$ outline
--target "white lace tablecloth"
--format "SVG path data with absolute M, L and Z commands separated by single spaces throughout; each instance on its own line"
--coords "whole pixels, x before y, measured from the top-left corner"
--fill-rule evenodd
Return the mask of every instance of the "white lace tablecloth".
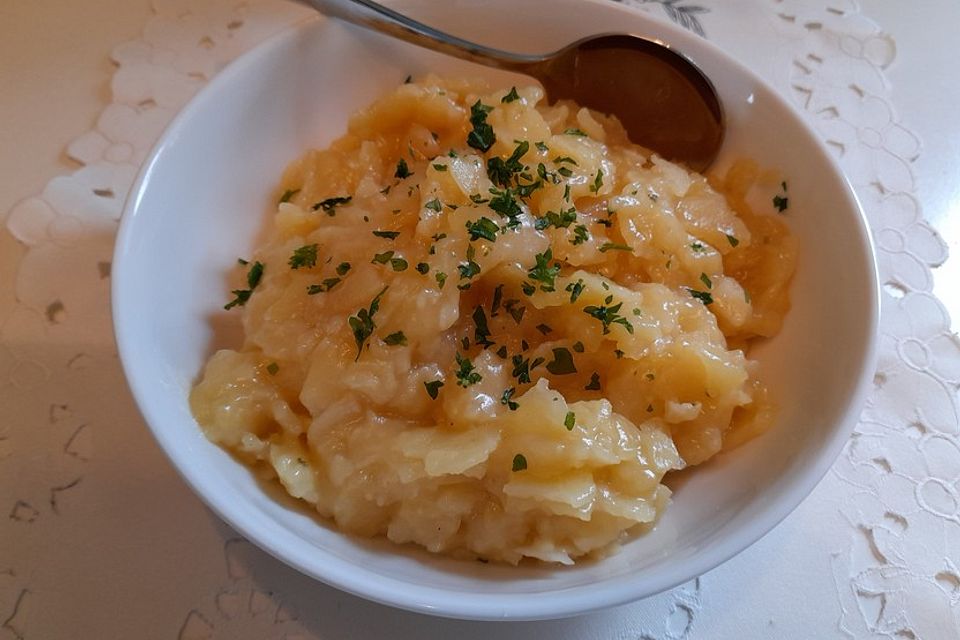
M 960 129 L 955 114 L 960 95 L 955 67 L 960 6 L 951 0 L 909 4 L 887 0 L 622 0 L 700 33 L 744 61 L 795 102 L 835 152 L 866 208 L 878 250 L 883 289 L 882 342 L 875 387 L 856 432 L 827 477 L 795 513 L 759 543 L 718 569 L 667 593 L 631 605 L 570 620 L 497 624 L 441 620 L 373 605 L 302 577 L 242 540 L 199 503 L 159 452 L 125 390 L 108 318 L 112 243 L 125 196 L 140 163 L 169 120 L 227 61 L 308 13 L 277 0 L 144 0 L 125 2 L 89 0 L 79 24 L 62 19 L 68 8 L 41 1 L 0 6 L 0 88 L 13 108 L 1 139 L 63 145 L 66 157 L 36 160 L 35 145 L 0 143 L 3 174 L 16 175 L 30 161 L 47 173 L 24 181 L 0 180 L 0 203 L 12 203 L 0 235 L 0 605 L 0 638 L 137 638 L 202 639 L 302 638 L 660 640 L 731 638 L 865 638 L 944 640 L 960 638 L 960 348 L 947 309 L 960 316 L 955 260 L 945 264 L 948 244 L 960 245 Z M 58 39 L 60 90 L 67 95 L 101 92 L 102 110 L 95 122 L 65 133 L 62 123 L 45 120 L 50 113 L 70 113 L 70 103 L 53 108 L 58 86 L 40 96 L 30 70 L 50 69 L 51 60 L 8 54 L 17 37 Z M 84 36 L 112 39 L 114 67 L 71 55 L 70 37 L 81 51 Z M 110 91 L 74 78 L 70 65 L 101 70 Z M 125 29 L 145 15 L 141 35 L 130 41 Z M 15 22 L 45 11 L 41 20 Z

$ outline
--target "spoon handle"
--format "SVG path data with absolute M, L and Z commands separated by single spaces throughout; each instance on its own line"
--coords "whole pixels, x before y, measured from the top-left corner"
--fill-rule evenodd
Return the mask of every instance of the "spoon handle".
M 532 66 L 542 60 L 542 56 L 522 55 L 484 46 L 450 35 L 407 17 L 372 0 L 297 0 L 302 4 L 309 6 L 328 16 L 337 18 L 355 25 L 383 33 L 418 46 L 465 60 L 496 68 L 523 73 L 530 73 Z

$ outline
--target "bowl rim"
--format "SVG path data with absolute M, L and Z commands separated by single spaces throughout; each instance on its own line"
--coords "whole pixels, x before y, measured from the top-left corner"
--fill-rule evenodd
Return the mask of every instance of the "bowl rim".
M 114 249 L 114 273 L 111 286 L 111 303 L 116 345 L 127 383 L 151 433 L 182 478 L 213 512 L 260 548 L 291 567 L 333 587 L 375 602 L 419 613 L 459 619 L 486 620 L 539 620 L 570 617 L 627 603 L 676 587 L 717 567 L 764 537 L 803 502 L 829 470 L 853 431 L 869 391 L 877 360 L 880 307 L 880 284 L 874 245 L 864 211 L 847 177 L 818 134 L 791 103 L 763 79 L 713 43 L 634 8 L 604 0 L 577 0 L 585 12 L 593 7 L 622 12 L 630 22 L 629 32 L 644 26 L 661 34 L 663 43 L 680 49 L 694 61 L 704 52 L 765 91 L 778 108 L 789 113 L 818 150 L 827 168 L 841 180 L 848 206 L 857 212 L 859 240 L 871 276 L 866 323 L 869 331 L 861 361 L 860 376 L 830 436 L 807 466 L 807 471 L 783 489 L 779 499 L 763 507 L 743 535 L 728 538 L 682 561 L 682 570 L 646 580 L 639 589 L 632 575 L 620 576 L 593 584 L 506 597 L 496 592 L 466 594 L 437 587 L 417 585 L 370 570 L 329 553 L 322 554 L 322 563 L 290 550 L 286 543 L 303 539 L 274 521 L 253 523 L 246 510 L 221 499 L 206 487 L 202 472 L 184 464 L 177 456 L 176 444 L 161 426 L 163 420 L 150 409 L 148 379 L 139 373 L 132 357 L 134 339 L 127 327 L 124 290 L 136 285 L 128 280 L 125 251 L 135 233 L 139 207 L 149 186 L 153 169 L 167 147 L 197 112 L 206 109 L 221 89 L 243 77 L 247 69 L 310 30 L 320 28 L 330 19 L 319 15 L 308 17 L 272 36 L 231 62 L 203 87 L 170 122 L 149 153 L 132 186 L 124 206 Z

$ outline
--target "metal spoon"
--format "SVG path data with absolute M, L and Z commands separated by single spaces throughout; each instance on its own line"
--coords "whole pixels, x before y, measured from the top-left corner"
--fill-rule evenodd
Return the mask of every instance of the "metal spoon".
M 585 38 L 555 52 L 544 55 L 521 55 L 479 45 L 441 32 L 370 0 L 299 0 L 327 15 L 386 34 L 425 48 L 484 65 L 532 76 L 543 85 L 550 99 L 571 99 L 594 110 L 617 116 L 634 142 L 650 148 L 668 159 L 685 164 L 696 171 L 703 171 L 712 163 L 722 143 L 725 129 L 722 106 L 713 85 L 694 63 L 680 53 L 659 42 L 632 35 L 602 35 Z

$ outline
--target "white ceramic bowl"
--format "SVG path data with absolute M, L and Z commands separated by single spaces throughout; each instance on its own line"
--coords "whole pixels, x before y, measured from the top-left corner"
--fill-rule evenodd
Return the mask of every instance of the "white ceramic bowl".
M 658 37 L 697 61 L 720 90 L 730 125 L 720 164 L 743 155 L 782 171 L 789 181 L 789 221 L 803 251 L 792 289 L 793 307 L 781 334 L 755 351 L 782 409 L 771 432 L 691 473 L 675 489 L 674 501 L 653 533 L 632 540 L 613 558 L 568 568 L 545 566 L 506 567 L 445 559 L 385 542 L 353 539 L 259 483 L 246 468 L 206 440 L 188 408 L 187 395 L 212 349 L 236 338 L 236 319 L 221 312 L 227 291 L 225 275 L 238 255 L 247 255 L 272 204 L 270 199 L 284 166 L 310 147 L 322 147 L 343 133 L 348 115 L 399 83 L 408 74 L 455 73 L 509 80 L 509 76 L 449 59 L 319 18 L 273 39 L 225 69 L 174 121 L 145 165 L 127 203 L 116 249 L 113 290 L 114 318 L 119 349 L 132 391 L 158 442 L 201 498 L 243 535 L 288 564 L 331 585 L 380 602 L 435 615 L 481 619 L 537 619 L 568 616 L 634 600 L 675 586 L 715 567 L 759 539 L 802 501 L 828 469 L 854 425 L 872 375 L 878 310 L 878 287 L 869 235 L 854 196 L 825 147 L 785 102 L 745 68 L 700 38 L 608 1 L 551 0 L 549 29 L 544 28 L 544 3 L 480 0 L 469 3 L 405 3 L 434 24 L 490 44 L 533 52 L 551 50 L 590 33 L 625 32 Z

